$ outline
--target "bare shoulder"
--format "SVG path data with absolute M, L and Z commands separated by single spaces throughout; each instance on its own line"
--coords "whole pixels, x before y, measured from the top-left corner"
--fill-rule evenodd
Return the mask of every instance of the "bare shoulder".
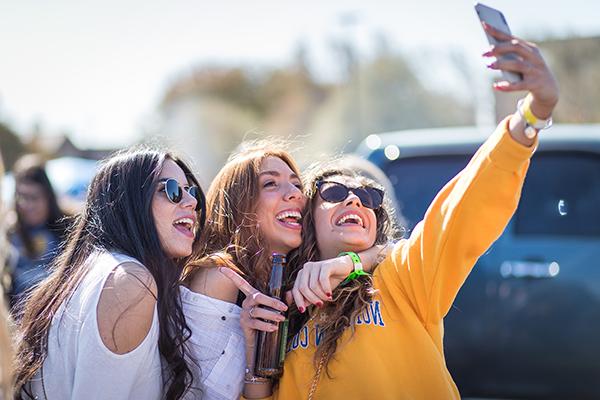
M 196 270 L 188 285 L 189 289 L 195 292 L 214 298 L 233 303 L 236 302 L 238 294 L 238 289 L 232 281 L 220 272 L 217 267 L 203 267 Z
M 108 277 L 104 286 L 97 305 L 97 319 L 99 332 L 104 345 L 115 354 L 124 354 L 132 351 L 139 346 L 147 335 L 152 324 L 157 295 L 157 287 L 154 278 L 146 268 L 134 262 L 127 262 L 121 264 L 114 269 Z

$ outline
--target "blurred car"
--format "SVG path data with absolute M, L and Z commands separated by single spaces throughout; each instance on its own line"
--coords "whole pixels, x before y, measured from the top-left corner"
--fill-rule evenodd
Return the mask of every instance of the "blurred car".
M 445 322 L 445 352 L 448 366 L 463 396 L 470 397 L 545 399 L 600 399 L 600 250 L 600 125 L 557 125 L 544 133 L 526 178 L 519 207 L 502 235 L 480 259 L 459 294 Z M 422 219 L 426 209 L 442 186 L 464 167 L 477 148 L 494 130 L 469 127 L 406 131 L 369 136 L 356 151 L 382 168 L 393 184 L 409 229 Z
M 72 214 L 80 210 L 84 203 L 89 185 L 98 168 L 98 162 L 94 160 L 74 157 L 63 157 L 61 158 L 53 159 L 46 162 L 46 172 L 56 194 L 60 205 L 67 213 Z M 5 176 L 2 196 L 6 204 L 12 204 L 14 193 L 14 181 L 11 173 Z

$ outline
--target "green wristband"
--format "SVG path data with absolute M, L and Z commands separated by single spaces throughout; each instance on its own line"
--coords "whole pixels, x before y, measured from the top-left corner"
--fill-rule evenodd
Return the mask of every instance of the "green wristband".
M 363 270 L 362 263 L 360 257 L 354 252 L 343 252 L 337 255 L 340 257 L 346 255 L 350 256 L 354 266 L 354 269 L 348 276 L 340 285 L 345 285 L 361 276 L 370 275 Z

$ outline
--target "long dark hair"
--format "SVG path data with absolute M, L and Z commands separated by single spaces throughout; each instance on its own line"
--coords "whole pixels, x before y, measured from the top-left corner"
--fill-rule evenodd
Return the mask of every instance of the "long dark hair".
M 28 296 L 23 312 L 17 346 L 16 387 L 19 393 L 42 365 L 47 354 L 47 339 L 53 316 L 63 302 L 68 301 L 86 273 L 85 261 L 93 253 L 99 250 L 116 251 L 138 259 L 153 276 L 157 286 L 157 306 L 160 332 L 158 347 L 168 373 L 165 399 L 180 399 L 192 384 L 192 374 L 185 360 L 184 344 L 191 334 L 184 317 L 178 287 L 182 267 L 187 260 L 176 261 L 168 257 L 162 249 L 152 215 L 152 201 L 162 166 L 167 159 L 174 161 L 185 173 L 191 184 L 199 184 L 186 164 L 174 155 L 161 151 L 141 148 L 118 153 L 104 162 L 90 185 L 85 206 L 68 233 L 64 247 L 52 266 L 52 274 Z
M 13 171 L 15 182 L 15 187 L 20 184 L 33 184 L 38 185 L 42 188 L 48 208 L 48 216 L 44 226 L 62 239 L 65 232 L 65 215 L 59 207 L 55 193 L 45 170 L 45 164 L 41 158 L 33 154 L 29 154 L 22 157 L 16 162 Z M 31 237 L 29 228 L 25 224 L 21 213 L 19 207 L 16 207 L 16 223 L 14 228 L 15 232 L 20 238 L 24 246 L 27 256 L 34 259 L 42 256 L 35 247 Z
M 319 323 L 319 329 L 324 334 L 315 354 L 314 362 L 316 369 L 322 361 L 326 369 L 337 348 L 338 340 L 347 328 L 354 329 L 354 322 L 357 316 L 365 310 L 372 299 L 375 292 L 371 275 L 366 275 L 358 278 L 343 286 L 338 286 L 333 293 L 333 301 L 326 303 L 323 311 L 328 317 Z M 302 226 L 302 245 L 290 254 L 289 263 L 291 273 L 288 279 L 288 287 L 292 287 L 298 272 L 306 262 L 322 260 L 317 243 L 314 214 L 317 194 L 316 183 L 320 180 L 336 176 L 350 177 L 367 186 L 380 186 L 373 181 L 360 175 L 349 169 L 340 168 L 338 163 L 334 161 L 314 164 L 304 175 L 305 192 L 308 199 L 303 215 Z M 383 205 L 375 211 L 377 224 L 376 231 L 375 245 L 385 243 L 398 235 L 399 229 L 393 218 L 393 212 L 389 200 L 385 199 Z M 308 312 L 300 313 L 296 307 L 291 307 L 289 314 L 289 325 L 288 344 L 309 319 Z

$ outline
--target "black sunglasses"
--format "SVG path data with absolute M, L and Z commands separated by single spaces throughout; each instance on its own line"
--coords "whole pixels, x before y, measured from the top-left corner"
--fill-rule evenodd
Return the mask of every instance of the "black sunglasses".
M 196 211 L 203 210 L 204 212 L 204 204 L 205 200 L 202 192 L 198 186 L 187 186 L 181 187 L 178 181 L 172 178 L 170 178 L 161 183 L 165 186 L 160 190 L 165 192 L 166 196 L 172 203 L 176 204 L 180 203 L 183 197 L 183 190 L 187 191 L 190 195 L 196 199 L 197 203 L 195 209 Z
M 316 184 L 320 197 L 325 201 L 333 203 L 338 203 L 343 201 L 348 197 L 350 192 L 354 193 L 359 199 L 363 206 L 375 210 L 380 208 L 383 202 L 384 192 L 383 190 L 369 186 L 362 186 L 354 188 L 349 188 L 343 184 L 337 182 L 327 181 L 317 181 Z

